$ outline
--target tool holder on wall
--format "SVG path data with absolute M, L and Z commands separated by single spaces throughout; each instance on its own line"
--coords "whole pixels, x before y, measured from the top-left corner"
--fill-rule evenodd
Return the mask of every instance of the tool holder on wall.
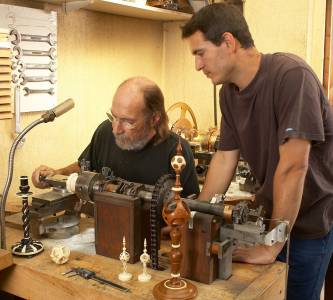
M 55 71 L 56 73 L 56 43 L 55 34 L 51 33 L 44 35 L 21 34 L 17 29 L 12 29 L 10 32 L 11 42 L 13 45 L 13 57 L 12 70 L 13 68 L 12 81 L 14 84 L 18 84 L 23 87 L 24 94 L 25 98 L 34 94 L 47 94 L 54 95 L 54 86 L 56 82 Z M 33 43 L 36 49 L 26 49 L 24 43 L 25 42 Z M 44 43 L 48 47 L 44 47 L 40 50 Z
M 9 41 L 9 37 L 8 30 L 4 28 L 0 28 L 0 119 L 7 119 L 12 118 L 11 93 L 11 50 Z
M 3 4 L 0 4 L 0 27 L 7 28 L 8 32 L 10 51 L 10 80 L 14 89 L 13 94 L 16 106 L 15 114 L 24 112 L 43 111 L 51 108 L 56 105 L 57 89 L 57 60 L 57 13 L 53 11 L 48 12 L 43 10 Z M 21 132 L 16 119 L 16 133 Z
M 19 32 L 16 28 L 10 30 L 10 36 L 12 47 L 13 56 L 11 68 L 12 68 L 12 81 L 21 92 L 15 94 L 15 101 L 18 105 L 21 100 L 16 98 L 21 96 L 23 91 L 23 97 L 31 99 L 38 95 L 55 95 L 56 73 L 56 39 L 54 33 L 49 33 L 46 35 L 35 35 Z M 30 47 L 26 46 L 27 43 Z

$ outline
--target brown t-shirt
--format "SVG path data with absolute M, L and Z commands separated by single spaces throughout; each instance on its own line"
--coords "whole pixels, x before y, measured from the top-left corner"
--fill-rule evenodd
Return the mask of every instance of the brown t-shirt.
M 220 150 L 229 150 L 240 149 L 241 154 L 249 164 L 253 173 L 261 186 L 256 196 L 257 204 L 263 204 L 268 215 L 271 216 L 273 201 L 273 178 L 279 159 L 279 146 L 289 138 L 295 137 L 309 140 L 312 144 L 310 152 L 309 165 L 306 177 L 300 210 L 295 224 L 292 231 L 292 235 L 297 238 L 318 238 L 324 236 L 329 230 L 333 222 L 333 114 L 317 77 L 308 65 L 300 58 L 292 54 L 280 53 L 262 55 L 260 67 L 255 77 L 247 87 L 240 92 L 234 84 L 224 84 L 220 92 L 220 105 L 222 114 Z

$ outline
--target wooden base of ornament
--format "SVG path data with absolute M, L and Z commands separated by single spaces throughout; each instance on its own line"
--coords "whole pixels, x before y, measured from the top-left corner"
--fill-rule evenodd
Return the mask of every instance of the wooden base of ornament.
M 181 278 L 180 283 L 176 286 L 175 287 L 172 283 L 172 278 L 159 282 L 155 287 L 154 286 L 153 293 L 155 299 L 160 300 L 188 300 L 193 299 L 197 297 L 197 289 L 193 284 L 186 280 Z

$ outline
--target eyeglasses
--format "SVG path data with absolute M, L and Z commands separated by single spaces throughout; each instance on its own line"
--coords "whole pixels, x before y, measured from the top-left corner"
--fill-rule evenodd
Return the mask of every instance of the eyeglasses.
M 112 124 L 116 122 L 120 124 L 125 128 L 130 129 L 134 129 L 136 126 L 137 125 L 135 121 L 129 120 L 124 118 L 120 118 L 113 116 L 110 112 L 106 112 L 106 114 L 109 120 Z

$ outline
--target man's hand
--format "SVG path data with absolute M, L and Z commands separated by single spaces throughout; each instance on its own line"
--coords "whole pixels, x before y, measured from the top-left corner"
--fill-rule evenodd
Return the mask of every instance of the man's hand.
M 41 182 L 40 179 L 41 177 L 45 177 L 47 176 L 56 174 L 56 171 L 53 169 L 47 166 L 42 165 L 35 169 L 34 171 L 31 178 L 34 186 L 42 189 L 47 188 L 48 186 L 45 182 Z
M 272 246 L 260 245 L 259 245 L 251 247 L 239 247 L 234 250 L 233 255 L 233 261 L 243 262 L 247 263 L 256 264 L 269 264 L 273 263 L 276 259 L 277 255 L 279 254 L 283 247 L 283 243 L 278 243 Z

